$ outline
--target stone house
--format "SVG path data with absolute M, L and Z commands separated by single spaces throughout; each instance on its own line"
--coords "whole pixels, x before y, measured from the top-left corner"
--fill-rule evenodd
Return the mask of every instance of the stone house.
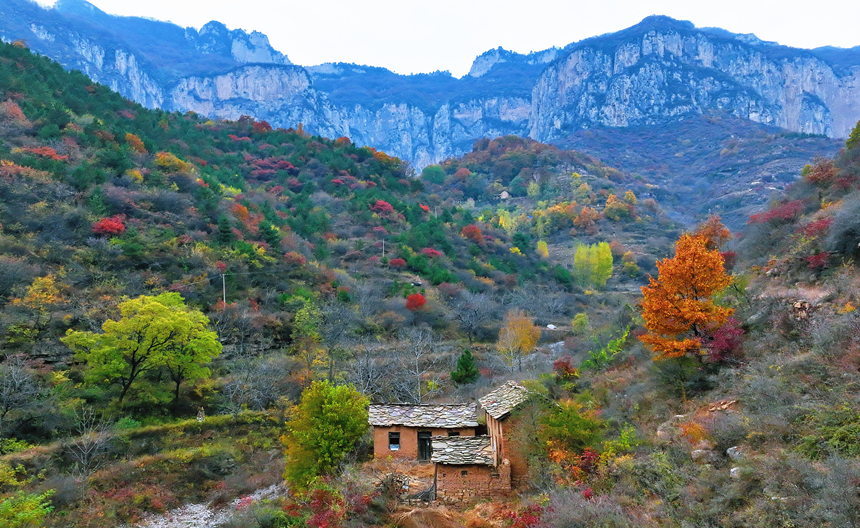
M 448 501 L 461 501 L 506 495 L 528 480 L 528 463 L 518 444 L 520 440 L 515 432 L 529 416 L 518 416 L 514 411 L 529 401 L 535 395 L 516 382 L 508 382 L 478 400 L 479 409 L 473 404 L 451 405 L 418 405 L 374 404 L 370 406 L 370 423 L 374 429 L 374 456 L 379 457 L 393 456 L 435 463 L 435 497 Z M 487 434 L 475 435 L 486 430 Z
M 432 451 L 431 438 L 439 437 L 475 436 L 478 424 L 475 404 L 370 404 L 369 409 L 369 423 L 373 427 L 374 457 L 379 458 L 394 457 L 422 461 L 430 461 Z

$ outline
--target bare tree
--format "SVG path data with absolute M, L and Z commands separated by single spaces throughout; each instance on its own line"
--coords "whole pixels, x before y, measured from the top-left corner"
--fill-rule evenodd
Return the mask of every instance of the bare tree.
M 300 393 L 301 387 L 291 379 L 290 374 L 295 368 L 296 359 L 281 355 L 275 355 L 264 357 L 253 357 L 247 354 L 232 362 L 235 367 L 221 391 L 221 409 L 236 415 L 243 410 L 262 410 L 268 408 L 283 396 L 293 399 Z
M 3 429 L 4 422 L 9 414 L 27 414 L 41 405 L 41 401 L 44 394 L 44 388 L 26 360 L 22 355 L 13 355 L 7 357 L 4 363 L 0 364 L 0 433 Z
M 453 312 L 452 316 L 459 324 L 462 329 L 467 333 L 470 345 L 477 334 L 478 330 L 486 323 L 498 317 L 498 305 L 487 295 L 480 293 L 475 293 L 468 291 L 462 291 L 458 297 L 453 300 L 452 305 Z
M 349 357 L 347 349 L 350 343 L 354 342 L 354 331 L 358 321 L 358 314 L 354 307 L 339 301 L 332 301 L 320 307 L 320 321 L 319 330 L 323 343 L 327 347 L 328 380 L 333 383 L 335 376 L 336 365 Z
M 74 431 L 75 435 L 68 442 L 66 446 L 74 462 L 73 474 L 80 481 L 82 497 L 88 486 L 90 478 L 102 465 L 105 461 L 104 455 L 108 451 L 110 442 L 114 436 L 111 426 L 90 406 L 82 405 L 74 409 L 74 418 L 75 422 Z
M 373 401 L 385 401 L 390 395 L 391 390 L 390 379 L 392 361 L 385 351 L 382 345 L 378 343 L 368 342 L 351 347 L 351 363 L 346 375 L 346 381 L 353 385 L 357 390 Z
M 400 401 L 415 403 L 422 403 L 430 396 L 441 390 L 441 376 L 442 354 L 445 348 L 438 340 L 434 333 L 428 327 L 410 327 L 401 332 L 401 342 L 396 353 L 396 375 L 392 380 L 394 395 Z

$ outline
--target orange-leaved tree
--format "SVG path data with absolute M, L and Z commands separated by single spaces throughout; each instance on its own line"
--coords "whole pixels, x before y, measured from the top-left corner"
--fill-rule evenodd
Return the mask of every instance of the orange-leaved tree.
M 677 242 L 675 256 L 656 263 L 659 273 L 657 279 L 650 277 L 650 284 L 643 287 L 642 313 L 648 332 L 639 338 L 656 353 L 655 360 L 683 357 L 688 354 L 701 359 L 703 354 L 701 338 L 723 325 L 732 314 L 733 309 L 716 306 L 711 298 L 714 293 L 728 286 L 732 279 L 725 272 L 722 258 L 717 250 L 708 248 L 709 239 L 699 235 L 683 234 Z

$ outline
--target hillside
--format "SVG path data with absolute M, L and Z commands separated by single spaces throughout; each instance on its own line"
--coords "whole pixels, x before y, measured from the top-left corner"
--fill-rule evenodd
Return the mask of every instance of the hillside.
M 18 45 L 0 45 L 0 428 L 0 516 L 23 511 L 46 526 L 116 527 L 152 516 L 169 524 L 183 505 L 207 515 L 218 508 L 224 526 L 535 526 L 557 528 L 572 526 L 857 526 L 859 325 L 857 320 L 860 158 L 856 132 L 835 158 L 813 161 L 769 210 L 753 215 L 732 242 L 715 217 L 702 229 L 712 247 L 707 253 L 730 285 L 712 296 L 721 313 L 734 312 L 722 327 L 703 326 L 695 353 L 658 361 L 640 339 L 655 327 L 643 317 L 641 287 L 662 274 L 654 261 L 671 255 L 682 228 L 663 214 L 662 203 L 672 200 L 666 181 L 618 170 L 589 155 L 511 135 L 474 142 L 468 154 L 425 167 L 418 178 L 401 160 L 343 138 L 333 140 L 246 117 L 233 121 L 149 110 Z M 508 498 L 471 505 L 403 505 L 385 484 L 400 472 L 411 472 L 424 483 L 428 467 L 368 459 L 372 440 L 366 435 L 305 493 L 299 486 L 283 489 L 284 449 L 290 449 L 302 394 L 324 381 L 356 389 L 375 402 L 471 402 L 512 378 L 557 406 L 527 409 L 522 447 L 532 469 L 527 485 Z M 198 343 L 184 348 L 179 334 L 134 378 L 128 369 L 132 361 L 106 355 L 129 344 L 88 340 L 123 329 L 115 323 L 148 314 L 163 326 L 205 316 Z M 788 149 L 781 135 L 751 130 L 745 158 L 779 160 L 765 145 Z M 452 379 L 464 349 L 472 350 L 477 379 L 459 383 Z M 518 320 L 528 329 L 532 346 L 509 344 Z M 721 125 L 714 119 L 698 127 L 705 138 Z M 813 147 L 830 144 L 820 138 L 799 138 Z
M 588 153 L 600 159 L 612 160 L 613 166 L 630 174 L 640 176 L 660 187 L 653 191 L 677 221 L 684 223 L 701 222 L 710 214 L 718 214 L 733 231 L 742 231 L 748 217 L 764 209 L 770 200 L 781 196 L 786 187 L 796 181 L 801 169 L 817 156 L 830 157 L 837 153 L 843 142 L 819 136 L 790 133 L 778 128 L 758 124 L 723 113 L 716 113 L 686 118 L 676 123 L 648 126 L 608 127 L 598 126 L 576 132 L 555 143 L 561 147 Z

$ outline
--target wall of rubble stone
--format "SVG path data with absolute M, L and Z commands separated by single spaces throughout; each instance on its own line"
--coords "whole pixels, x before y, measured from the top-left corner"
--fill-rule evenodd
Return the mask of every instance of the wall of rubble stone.
M 511 492 L 511 467 L 507 460 L 497 467 L 482 465 L 458 465 L 436 464 L 436 496 L 438 501 L 451 503 L 468 502 L 484 498 L 492 498 L 506 496 Z

